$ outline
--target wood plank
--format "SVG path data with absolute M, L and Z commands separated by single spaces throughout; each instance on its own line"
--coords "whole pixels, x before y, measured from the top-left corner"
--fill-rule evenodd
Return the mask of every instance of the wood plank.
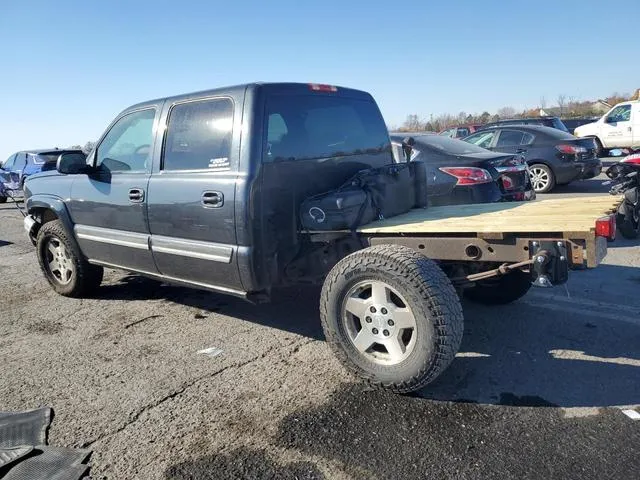
M 513 202 L 436 207 L 413 210 L 405 214 L 368 224 L 358 228 L 359 232 L 370 234 L 375 233 L 387 234 L 394 233 L 418 234 L 423 233 L 503 233 L 582 232 L 586 234 L 593 231 L 597 219 L 616 210 L 623 197 L 603 196 L 553 199 L 530 202 Z

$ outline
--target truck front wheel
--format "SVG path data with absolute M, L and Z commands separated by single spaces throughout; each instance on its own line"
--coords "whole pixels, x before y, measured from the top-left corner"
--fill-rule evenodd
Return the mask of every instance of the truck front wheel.
M 73 237 L 69 235 L 60 220 L 54 220 L 44 224 L 38 232 L 36 246 L 39 263 L 45 277 L 55 291 L 62 295 L 72 297 L 82 297 L 99 286 L 103 277 L 103 267 L 89 264 L 82 255 L 78 246 Z
M 344 258 L 331 270 L 323 286 L 320 307 L 322 324 L 327 341 L 337 357 L 347 368 L 373 385 L 403 393 L 420 389 L 438 377 L 449 365 L 457 353 L 463 333 L 463 311 L 456 292 L 446 275 L 434 262 L 408 248 L 394 245 L 379 245 L 356 252 Z
M 506 275 L 482 281 L 476 282 L 475 286 L 464 290 L 464 296 L 468 299 L 474 302 L 486 305 L 498 305 L 507 304 L 517 300 L 526 294 L 532 286 L 531 281 L 531 273 L 520 270 L 516 270 Z

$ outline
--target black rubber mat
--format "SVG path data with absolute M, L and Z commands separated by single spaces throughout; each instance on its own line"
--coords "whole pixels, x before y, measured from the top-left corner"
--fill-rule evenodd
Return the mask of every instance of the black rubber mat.
M 27 455 L 33 451 L 33 446 L 19 446 L 21 447 L 4 448 L 0 448 L 0 479 L 2 476 L 2 469 L 7 466 L 19 460 Z
M 47 438 L 47 431 L 52 419 L 52 409 L 48 408 L 41 408 L 39 409 L 21 412 L 0 412 L 0 448 L 8 448 L 29 445 L 33 446 L 46 444 Z
M 3 480 L 80 480 L 87 473 L 89 466 L 83 463 L 87 460 L 91 452 L 87 450 L 74 449 L 46 446 L 35 448 L 29 456 L 19 462 L 8 468 L 7 472 L 3 474 L 3 470 L 0 468 L 0 477 Z

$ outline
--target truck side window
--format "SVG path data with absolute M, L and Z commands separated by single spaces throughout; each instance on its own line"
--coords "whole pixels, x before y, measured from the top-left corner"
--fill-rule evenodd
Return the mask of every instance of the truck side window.
M 120 118 L 111 128 L 97 148 L 96 156 L 97 160 L 96 165 L 111 172 L 118 171 L 143 171 L 147 169 L 153 138 L 153 123 L 155 115 L 155 109 L 147 109 L 128 114 Z
M 228 168 L 230 164 L 230 159 L 233 119 L 233 102 L 228 97 L 189 102 L 175 105 L 170 112 L 166 137 L 163 152 L 162 170 L 196 170 L 218 168 Z
M 607 117 L 607 122 L 611 123 L 615 123 L 625 121 L 629 121 L 631 117 L 631 105 L 620 105 L 612 110 L 610 114 Z

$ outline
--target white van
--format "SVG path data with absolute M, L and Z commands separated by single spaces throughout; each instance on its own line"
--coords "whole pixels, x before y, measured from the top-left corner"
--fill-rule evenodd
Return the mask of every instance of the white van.
M 616 105 L 607 113 L 601 117 L 598 121 L 583 125 L 575 129 L 574 135 L 578 137 L 594 137 L 600 154 L 606 149 L 621 148 L 626 148 L 636 146 L 640 146 L 640 100 L 622 102 Z

